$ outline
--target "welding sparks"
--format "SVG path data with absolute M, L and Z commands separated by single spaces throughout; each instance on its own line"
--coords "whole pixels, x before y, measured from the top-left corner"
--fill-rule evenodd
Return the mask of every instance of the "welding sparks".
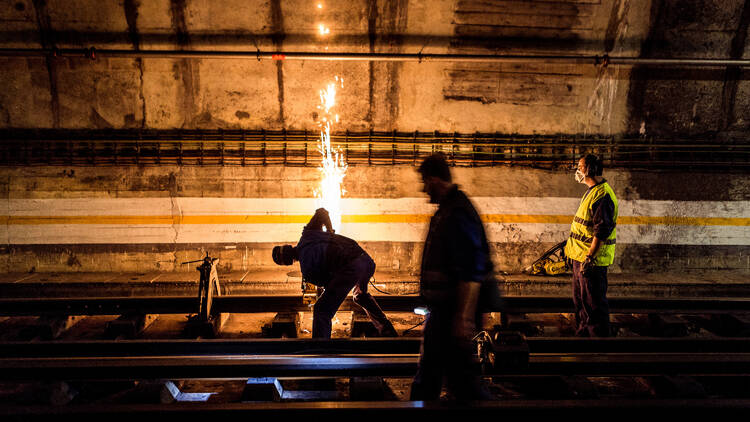
M 329 212 L 332 225 L 335 231 L 340 231 L 342 214 L 341 199 L 344 192 L 341 186 L 347 169 L 345 159 L 339 150 L 332 147 L 330 135 L 333 120 L 339 122 L 339 114 L 332 114 L 331 109 L 336 105 L 336 83 L 329 83 L 325 89 L 320 91 L 321 105 L 317 107 L 325 112 L 319 123 L 321 127 L 320 138 L 318 149 L 322 156 L 321 163 L 319 169 L 322 174 L 322 178 L 319 189 L 315 192 L 317 199 L 317 207 L 325 207 Z
M 335 104 L 335 99 L 336 91 L 335 84 L 330 83 L 325 90 L 320 90 L 320 96 L 322 107 L 325 113 L 329 114 L 330 110 Z
M 328 211 L 334 231 L 340 231 L 342 216 L 341 198 L 344 192 L 341 185 L 347 169 L 345 158 L 338 149 L 333 148 L 331 144 L 331 128 L 333 123 L 339 123 L 339 115 L 331 111 L 336 103 L 336 85 L 339 84 L 343 89 L 343 78 L 335 77 L 336 82 L 328 84 L 320 93 L 320 103 L 317 107 L 321 112 L 321 117 L 317 123 L 321 129 L 318 149 L 322 156 L 319 168 L 322 174 L 322 179 L 319 187 L 314 193 L 317 199 L 316 206 L 326 208 Z M 324 36 L 330 34 L 330 29 L 322 22 L 319 26 L 319 35 Z M 323 2 L 317 2 L 318 9 L 323 9 Z M 327 45 L 324 50 L 329 50 Z

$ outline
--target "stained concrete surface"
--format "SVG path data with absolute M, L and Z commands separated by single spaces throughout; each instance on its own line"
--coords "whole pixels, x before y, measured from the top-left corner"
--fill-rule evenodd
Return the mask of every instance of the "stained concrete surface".
M 7 297 L 64 296 L 138 296 L 161 295 L 197 295 L 198 277 L 197 270 L 195 274 L 183 273 L 38 273 L 34 274 L 18 273 L 0 273 L 0 292 Z M 610 273 L 608 295 L 613 296 L 678 297 L 710 297 L 744 295 L 750 294 L 750 281 L 743 272 L 696 270 L 698 271 Z M 219 272 L 219 280 L 226 294 L 301 295 L 300 285 L 301 281 L 298 271 L 278 270 Z M 497 273 L 500 291 L 508 295 L 551 296 L 568 296 L 570 292 L 570 275 L 541 276 Z M 417 275 L 401 272 L 383 272 L 377 271 L 368 291 L 377 297 L 384 294 L 413 295 L 419 292 L 419 280 Z
M 743 137 L 748 127 L 747 80 L 742 69 L 615 67 L 540 64 L 410 63 L 175 59 L 71 58 L 0 58 L 0 128 L 164 128 L 317 129 L 319 89 L 336 75 L 345 81 L 339 93 L 340 130 L 385 130 L 579 135 L 586 134 L 654 136 L 679 143 L 724 141 Z M 485 54 L 577 54 L 645 57 L 746 58 L 750 7 L 743 1 L 693 0 L 571 2 L 567 1 L 432 2 L 363 0 L 331 3 L 318 10 L 312 1 L 167 1 L 104 3 L 88 0 L 67 1 L 0 1 L 0 48 L 96 48 L 270 51 L 328 51 Z M 169 166 L 68 167 L 0 168 L 0 191 L 8 204 L 17 199 L 164 198 L 310 198 L 319 178 L 318 169 L 271 166 L 246 168 Z M 193 271 L 178 263 L 203 256 L 206 248 L 229 244 L 178 244 L 174 226 L 167 237 L 139 246 L 125 240 L 104 245 L 66 239 L 57 244 L 34 240 L 0 238 L 0 270 L 11 272 L 142 273 L 159 278 L 131 280 L 169 290 L 171 274 Z M 691 231 L 669 223 L 660 236 L 646 244 L 619 243 L 613 273 L 689 272 L 721 270 L 746 275 L 750 268 L 748 242 L 701 227 Z M 676 171 L 617 170 L 605 173 L 621 201 L 674 201 L 674 210 L 712 202 L 704 217 L 720 214 L 728 204 L 750 199 L 750 187 L 744 174 L 697 172 L 689 168 Z M 533 198 L 579 198 L 582 192 L 569 171 L 500 167 L 490 169 L 456 168 L 456 180 L 472 197 Z M 417 197 L 421 185 L 411 166 L 352 166 L 343 184 L 349 198 L 394 199 Z M 553 244 L 551 236 L 522 239 L 523 229 L 511 223 L 491 249 L 498 271 L 517 273 Z M 421 245 L 418 241 L 363 242 L 380 267 L 414 275 L 418 270 Z M 222 272 L 270 266 L 270 244 L 254 244 L 248 257 L 228 250 L 222 253 Z M 508 282 L 510 291 L 556 292 L 564 289 L 563 283 Z M 622 283 L 623 291 L 636 292 L 646 282 Z M 32 233 L 31 227 L 16 228 L 7 209 L 9 230 Z M 98 230 L 81 224 L 75 230 L 96 237 Z M 332 29 L 328 37 L 317 33 L 320 23 Z M 744 226 L 727 226 L 726 232 L 742 232 Z M 544 228 L 545 233 L 562 234 L 559 229 Z M 168 214 L 180 214 L 174 203 Z
M 739 68 L 661 70 L 647 67 L 602 69 L 592 65 L 580 66 L 533 64 L 490 65 L 471 63 L 361 63 L 190 59 L 122 59 L 105 57 L 94 60 L 83 58 L 4 58 L 0 78 L 8 88 L 0 95 L 0 127 L 123 128 L 315 128 L 314 107 L 325 80 L 340 75 L 348 82 L 340 94 L 343 127 L 351 129 L 526 133 L 637 133 L 670 136 L 741 132 L 747 130 L 746 82 Z M 432 1 L 428 6 L 414 1 L 373 1 L 335 2 L 318 9 L 308 0 L 209 2 L 152 1 L 104 4 L 86 0 L 68 8 L 61 2 L 5 2 L 0 17 L 7 29 L 0 38 L 1 46 L 16 48 L 86 47 L 130 49 L 189 49 L 386 52 L 482 54 L 605 54 L 636 57 L 744 58 L 750 10 L 741 0 L 650 1 L 606 0 L 596 3 L 555 1 L 539 5 L 513 0 L 491 3 Z M 332 31 L 324 37 L 317 31 L 321 23 Z
M 318 169 L 275 166 L 259 167 L 54 167 L 0 168 L 0 190 L 6 198 L 7 238 L 0 247 L 0 268 L 8 272 L 113 272 L 193 272 L 192 266 L 180 263 L 197 259 L 209 252 L 220 257 L 220 271 L 272 268 L 270 235 L 286 232 L 283 244 L 294 241 L 304 223 L 271 225 L 258 232 L 253 224 L 229 227 L 225 224 L 179 225 L 188 205 L 197 216 L 208 213 L 224 218 L 250 212 L 241 207 L 273 201 L 310 202 L 309 207 L 293 213 L 312 213 L 314 192 L 320 178 Z M 750 270 L 747 238 L 743 237 L 750 186 L 741 173 L 720 175 L 707 172 L 623 170 L 605 170 L 605 175 L 630 217 L 657 217 L 654 224 L 632 224 L 619 229 L 618 245 L 613 272 L 667 272 L 723 269 L 740 272 Z M 505 167 L 488 168 L 454 168 L 455 181 L 490 214 L 499 214 L 512 220 L 517 215 L 535 217 L 540 223 L 527 226 L 511 222 L 490 224 L 492 257 L 498 271 L 518 273 L 568 233 L 569 219 L 538 220 L 538 214 L 572 215 L 584 188 L 574 182 L 571 171 Z M 413 166 L 366 166 L 350 168 L 344 180 L 345 200 L 353 200 L 352 214 L 424 214 L 423 231 L 431 212 Z M 421 226 L 405 224 L 391 232 L 361 226 L 351 233 L 373 257 L 380 269 L 417 273 L 425 234 L 419 232 Z M 73 219 L 61 226 L 15 222 L 16 217 Z M 100 226 L 92 216 L 124 215 L 135 222 Z M 673 216 L 688 216 L 696 221 L 687 225 L 668 219 Z M 718 223 L 707 221 L 715 217 L 731 217 Z
M 741 94 L 747 88 L 740 71 L 705 72 L 688 68 L 667 74 L 644 68 L 602 71 L 591 63 L 571 71 L 557 65 L 519 64 L 492 66 L 470 63 L 331 63 L 195 59 L 121 59 L 106 58 L 4 59 L 0 78 L 9 89 L 0 94 L 0 127 L 121 128 L 315 128 L 314 107 L 322 80 L 338 74 L 349 81 L 340 95 L 342 119 L 348 129 L 529 133 L 638 133 L 669 135 L 746 130 L 747 106 Z M 486 54 L 605 54 L 636 57 L 745 57 L 748 13 L 742 1 L 697 0 L 569 2 L 557 1 L 536 4 L 511 0 L 492 3 L 441 1 L 376 1 L 330 2 L 320 9 L 310 0 L 204 2 L 160 1 L 108 3 L 79 0 L 71 7 L 68 2 L 5 1 L 0 9 L 0 18 L 6 29 L 0 38 L 0 46 L 16 48 L 88 47 L 141 50 L 165 49 L 267 51 L 327 51 Z M 320 35 L 320 24 L 330 28 L 330 34 Z

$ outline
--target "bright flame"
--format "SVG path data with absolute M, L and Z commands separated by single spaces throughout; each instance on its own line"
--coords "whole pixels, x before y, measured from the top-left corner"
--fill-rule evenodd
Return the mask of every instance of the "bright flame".
M 318 199 L 316 203 L 316 207 L 323 207 L 328 210 L 334 230 L 338 232 L 340 228 L 342 215 L 341 198 L 344 192 L 341 186 L 347 167 L 344 157 L 339 150 L 332 147 L 330 135 L 333 118 L 338 122 L 338 115 L 332 116 L 330 111 L 335 105 L 336 87 L 334 83 L 329 83 L 325 89 L 320 91 L 321 106 L 317 107 L 325 112 L 319 123 L 321 127 L 320 140 L 318 149 L 322 156 L 320 170 L 322 174 L 322 178 L 319 189 L 314 193 Z
M 335 99 L 336 91 L 335 84 L 330 83 L 325 90 L 320 90 L 320 97 L 323 110 L 326 114 L 330 114 L 330 110 L 335 104 Z
M 323 24 L 319 24 L 319 33 L 322 35 L 326 35 L 330 33 L 330 29 Z
M 324 8 L 323 7 L 323 6 L 320 2 L 318 5 L 317 3 L 317 8 L 320 9 Z

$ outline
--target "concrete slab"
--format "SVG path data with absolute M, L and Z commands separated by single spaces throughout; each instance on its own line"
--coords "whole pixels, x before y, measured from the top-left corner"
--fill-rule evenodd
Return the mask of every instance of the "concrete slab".
M 155 314 L 150 314 L 146 315 L 142 314 L 135 314 L 131 315 L 122 315 L 116 319 L 108 322 L 106 328 L 106 336 L 109 338 L 116 338 L 120 337 L 129 339 L 136 338 L 139 334 L 156 320 L 160 316 Z
M 707 393 L 702 385 L 692 377 L 684 376 L 664 376 L 662 377 L 649 377 L 649 381 L 659 397 L 701 398 L 706 397 Z
M 32 280 L 37 277 L 38 277 L 38 273 L 18 272 L 11 273 L 4 273 L 0 274 L 0 283 L 15 283 L 22 282 L 26 280 Z
M 506 314 L 508 313 L 502 315 L 504 325 L 509 330 L 520 332 L 527 336 L 534 336 L 543 333 L 544 327 L 542 323 L 534 319 L 530 319 L 527 314 Z
M 370 401 L 385 400 L 393 397 L 393 393 L 385 382 L 382 377 L 354 377 L 349 379 L 349 396 L 350 400 L 365 400 Z
M 101 339 L 106 330 L 107 323 L 112 320 L 115 316 L 99 315 L 93 316 L 86 316 L 59 336 L 57 340 L 65 341 L 72 340 L 96 340 Z
M 266 377 L 262 378 L 251 378 L 247 380 L 242 396 L 242 402 L 253 401 L 280 401 L 283 394 L 283 387 L 277 378 L 271 378 Z
M 119 277 L 128 277 L 122 273 L 100 272 L 41 272 L 29 273 L 11 272 L 0 274 L 0 284 L 5 283 L 23 283 L 27 284 L 42 283 L 95 283 L 110 282 L 114 281 Z
M 298 312 L 280 312 L 275 315 L 270 325 L 266 331 L 269 337 L 274 338 L 284 337 L 291 338 L 297 338 L 300 325 L 300 316 Z
M 140 281 L 190 281 L 197 278 L 197 271 L 162 272 L 152 271 L 148 272 L 39 272 L 31 274 L 22 272 L 14 272 L 0 273 L 0 283 L 55 281 L 69 282 L 77 280 L 103 282 Z M 706 270 L 655 272 L 642 272 L 608 273 L 610 284 L 633 282 L 648 284 L 674 283 L 693 284 L 710 282 L 716 284 L 727 284 L 750 283 L 750 276 L 741 271 L 720 270 Z M 298 270 L 278 269 L 265 269 L 219 272 L 220 279 L 241 282 L 294 282 L 302 278 Z M 524 274 L 497 273 L 495 276 L 499 281 L 508 283 L 517 282 L 567 282 L 570 278 L 570 274 L 555 276 L 535 276 Z M 397 282 L 419 282 L 419 275 L 405 271 L 375 271 L 373 284 Z
M 30 325 L 23 330 L 22 337 L 28 339 L 39 338 L 45 340 L 50 340 L 57 339 L 60 335 L 86 317 L 84 316 L 69 316 L 59 317 L 43 316 L 38 318 Z
M 144 339 L 175 338 L 179 338 L 184 331 L 187 323 L 187 315 L 178 315 L 162 315 L 143 332 L 140 337 Z
M 276 313 L 259 313 L 257 314 L 234 314 L 224 325 L 221 332 L 221 338 L 258 338 L 262 337 L 262 327 L 271 323 Z
M 161 403 L 186 402 L 207 402 L 215 392 L 184 392 L 172 381 L 165 381 L 161 390 Z
M 651 334 L 658 337 L 682 337 L 687 335 L 689 331 L 689 322 L 685 319 L 677 315 L 665 315 L 649 314 L 648 317 Z
M 204 338 L 216 338 L 220 337 L 222 328 L 231 315 L 222 313 L 221 314 L 213 315 L 206 321 L 200 319 L 198 315 L 191 315 L 188 319 L 184 327 L 184 336 L 188 338 L 195 338 L 199 337 Z
M 568 393 L 573 397 L 577 399 L 596 399 L 600 397 L 596 387 L 587 377 L 579 376 L 567 376 L 563 378 L 563 382 L 566 384 Z
M 377 337 L 379 334 L 377 330 L 370 319 L 365 312 L 357 310 L 352 312 L 351 327 L 351 337 Z
M 318 401 L 325 400 L 339 400 L 344 397 L 337 383 L 338 380 L 333 378 L 310 378 L 308 379 L 284 379 L 280 380 L 283 388 L 282 400 Z
M 169 273 L 153 272 L 143 272 L 139 273 L 120 273 L 102 282 L 113 283 L 151 283 L 164 275 Z M 92 273 L 88 273 L 89 276 Z
M 174 272 L 144 272 L 99 272 L 7 273 L 0 274 L 0 293 L 8 297 L 51 296 L 75 296 L 78 290 L 84 291 L 78 296 L 145 295 L 178 295 L 189 294 L 198 287 L 198 271 Z M 609 296 L 644 296 L 667 297 L 692 296 L 750 296 L 750 276 L 740 271 L 703 270 L 697 271 L 651 273 L 609 273 Z M 227 294 L 293 294 L 300 292 L 301 274 L 296 270 L 290 271 L 285 268 L 220 272 L 219 277 Z M 506 295 L 538 295 L 561 296 L 569 295 L 570 285 L 570 275 L 551 276 L 533 276 L 525 274 L 496 274 L 501 292 Z M 378 271 L 368 289 L 373 295 L 392 294 L 417 294 L 419 289 L 419 277 L 410 272 L 388 271 Z

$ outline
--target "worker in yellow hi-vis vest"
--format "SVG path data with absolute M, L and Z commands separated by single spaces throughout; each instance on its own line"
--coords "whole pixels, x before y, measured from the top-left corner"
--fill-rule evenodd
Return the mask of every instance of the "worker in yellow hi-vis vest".
M 573 298 L 576 314 L 576 336 L 590 336 L 605 337 L 610 335 L 609 314 L 609 305 L 606 297 L 607 287 L 607 267 L 613 263 L 615 250 L 616 224 L 618 213 L 618 201 L 611 187 L 602 177 L 603 163 L 599 157 L 590 154 L 581 158 L 578 162 L 575 177 L 576 181 L 587 185 L 588 189 L 582 199 L 571 226 L 571 232 L 565 247 L 565 254 L 572 262 L 573 278 L 572 282 Z

